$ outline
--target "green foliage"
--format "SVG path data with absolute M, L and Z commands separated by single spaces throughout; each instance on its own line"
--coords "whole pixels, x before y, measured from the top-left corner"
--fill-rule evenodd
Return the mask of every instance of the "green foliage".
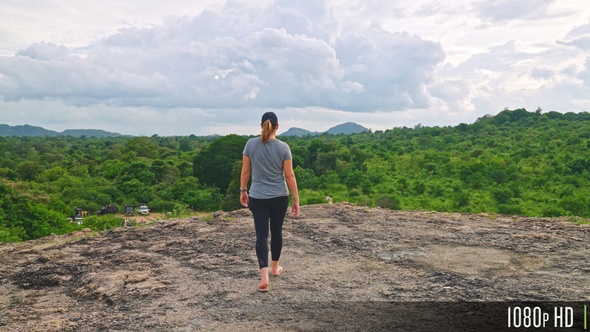
M 401 201 L 399 197 L 397 195 L 393 194 L 389 194 L 387 195 L 383 195 L 376 199 L 376 205 L 380 207 L 395 210 L 400 210 L 401 208 Z
M 166 198 L 170 201 L 184 204 L 197 211 L 214 211 L 219 209 L 222 198 L 221 192 L 219 188 L 212 186 L 205 186 L 200 184 L 197 178 L 190 176 L 185 178 L 181 178 L 173 183 L 171 186 L 165 189 L 162 196 Z
M 123 226 L 124 218 L 113 215 L 104 215 L 102 216 L 92 216 L 83 219 L 81 226 L 83 228 L 87 228 L 91 229 L 95 231 L 102 231 L 119 227 Z
M 590 115 L 586 113 L 531 113 L 521 109 L 516 111 L 505 110 L 496 116 L 485 116 L 472 125 L 464 124 L 454 127 L 433 127 L 397 128 L 381 132 L 350 135 L 340 139 L 327 135 L 310 138 L 284 138 L 293 146 L 294 160 L 299 155 L 296 171 L 301 188 L 310 189 L 302 195 L 319 202 L 321 195 L 313 196 L 314 190 L 329 195 L 343 195 L 352 202 L 361 202 L 368 197 L 368 204 L 392 208 L 466 212 L 481 212 L 537 216 L 590 215 L 587 189 L 590 184 L 590 158 L 587 139 L 590 135 Z M 333 161 L 332 151 L 340 151 Z
M 323 204 L 327 203 L 326 196 L 321 193 L 316 191 L 312 191 L 304 189 L 305 190 L 300 190 L 300 204 L 302 205 Z
M 238 160 L 234 162 L 232 170 L 232 174 L 231 181 L 227 189 L 226 193 L 224 197 L 221 205 L 221 209 L 225 211 L 232 211 L 244 208 L 240 202 L 240 180 L 242 164 L 242 160 Z
M 573 216 L 582 216 L 586 217 L 590 216 L 590 191 L 588 189 L 577 192 L 570 196 L 565 196 L 558 201 L 557 207 L 563 209 L 568 215 Z
M 158 153 L 158 146 L 154 141 L 147 137 L 136 137 L 127 142 L 124 147 L 123 150 L 124 153 L 129 156 L 151 158 Z
M 175 204 L 172 210 L 172 216 L 177 218 L 190 216 L 192 213 L 191 208 L 186 204 L 178 203 L 180 204 Z
M 4 182 L 0 182 L 0 242 L 10 242 L 33 239 L 46 236 L 52 234 L 63 234 L 72 230 L 72 228 L 67 218 L 62 214 L 53 210 L 49 209 L 47 205 L 38 203 L 23 195 L 8 186 Z
M 0 243 L 4 243 L 17 242 L 21 241 L 26 238 L 25 232 L 26 232 L 24 228 L 20 227 L 10 227 L 0 226 Z
M 394 209 L 423 210 L 555 217 L 590 218 L 590 113 L 529 112 L 521 109 L 503 111 L 495 116 L 484 116 L 472 124 L 463 124 L 453 127 L 407 127 L 349 135 L 322 135 L 302 137 L 279 137 L 290 145 L 302 204 L 325 204 L 327 195 L 335 201 Z M 112 202 L 121 207 L 127 204 L 148 203 L 152 212 L 171 212 L 178 216 L 198 211 L 232 210 L 241 208 L 238 192 L 242 153 L 247 137 L 232 135 L 221 137 L 154 137 L 0 137 L 0 242 L 9 242 L 68 232 L 79 227 L 69 221 L 76 206 L 91 213 Z M 95 223 L 97 230 L 117 226 L 116 216 L 86 218 L 85 223 Z
M 297 180 L 298 188 L 305 189 L 305 188 L 310 189 L 317 188 L 318 184 L 318 180 L 313 170 L 309 169 L 305 169 L 299 166 L 294 168 L 294 172 Z
M 227 189 L 231 180 L 232 169 L 236 160 L 242 159 L 242 154 L 247 138 L 238 135 L 232 134 L 220 138 L 216 140 L 198 154 L 194 160 L 194 176 L 198 178 L 203 184 L 215 186 L 223 190 Z

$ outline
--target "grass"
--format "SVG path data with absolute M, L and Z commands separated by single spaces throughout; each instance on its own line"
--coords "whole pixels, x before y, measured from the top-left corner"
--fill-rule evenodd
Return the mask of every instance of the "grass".
M 578 217 L 569 217 L 569 221 L 575 224 L 581 225 L 585 225 L 590 224 L 590 219 Z

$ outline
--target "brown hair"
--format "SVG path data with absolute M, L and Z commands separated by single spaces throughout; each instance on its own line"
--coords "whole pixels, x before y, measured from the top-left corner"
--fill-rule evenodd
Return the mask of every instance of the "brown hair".
M 264 144 L 266 144 L 269 138 L 275 129 L 271 122 L 270 118 L 269 120 L 266 120 L 262 125 L 262 131 L 261 136 L 263 145 Z

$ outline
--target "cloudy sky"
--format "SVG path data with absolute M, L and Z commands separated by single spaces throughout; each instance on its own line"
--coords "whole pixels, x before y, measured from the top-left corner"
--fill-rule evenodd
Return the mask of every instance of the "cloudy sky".
M 161 135 L 258 134 L 261 114 L 270 110 L 277 112 L 281 126 L 279 133 L 293 126 L 321 132 L 343 122 L 355 122 L 376 131 L 402 126 L 442 126 L 472 123 L 482 115 L 496 114 L 506 108 L 566 112 L 590 111 L 590 8 L 586 0 L 324 0 L 231 0 L 225 1 L 146 0 L 138 1 L 100 0 L 4 0 L 0 2 L 0 123 L 12 125 L 30 124 L 58 131 L 69 129 L 99 129 L 131 135 Z

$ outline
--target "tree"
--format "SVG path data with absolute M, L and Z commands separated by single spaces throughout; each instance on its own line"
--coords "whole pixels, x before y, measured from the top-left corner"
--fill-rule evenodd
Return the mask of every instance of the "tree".
M 197 177 L 202 184 L 211 185 L 223 190 L 227 189 L 232 178 L 232 169 L 236 161 L 242 159 L 242 153 L 248 138 L 238 135 L 232 134 L 217 139 L 199 153 L 194 160 L 194 176 Z
M 156 156 L 158 152 L 158 146 L 153 142 L 151 138 L 147 137 L 137 137 L 129 141 L 124 148 L 124 152 L 128 154 L 134 154 L 139 157 L 152 158 Z
M 155 183 L 156 177 L 149 165 L 143 162 L 133 162 L 122 169 L 119 178 L 119 182 L 125 182 L 133 180 L 136 180 L 145 185 L 151 185 Z
M 334 136 L 281 137 L 291 148 L 302 203 L 325 203 L 328 195 L 336 200 L 395 208 L 466 212 L 516 213 L 531 216 L 559 216 L 576 215 L 590 217 L 590 151 L 590 113 L 528 112 L 522 109 L 513 111 L 505 109 L 500 114 L 484 116 L 472 124 L 463 124 L 453 127 L 438 127 L 394 128 L 381 132 Z M 240 208 L 238 195 L 240 163 L 244 146 L 248 138 L 236 135 L 221 137 L 155 137 L 0 137 L 0 187 L 0 241 L 5 242 L 41 236 L 49 231 L 57 233 L 62 226 L 54 223 L 54 217 L 70 215 L 76 206 L 93 212 L 110 203 L 126 204 L 144 201 L 157 211 L 190 211 L 190 207 L 203 211 Z
M 26 197 L 15 190 L 0 182 L 0 242 L 20 240 L 28 240 L 50 235 L 51 233 L 62 234 L 70 231 L 69 223 L 64 215 L 58 212 L 51 210 L 44 204 L 38 203 Z
M 221 205 L 222 210 L 227 211 L 231 211 L 240 209 L 245 207 L 241 206 L 240 197 L 240 180 L 242 165 L 242 160 L 237 160 L 234 164 L 232 171 L 232 177 Z
M 134 202 L 149 202 L 154 197 L 152 187 L 136 179 L 132 179 L 127 181 L 120 185 L 120 188 L 127 198 L 128 199 Z
M 33 181 L 37 176 L 43 172 L 43 168 L 38 162 L 34 161 L 25 161 L 17 165 L 16 172 L 19 174 L 20 178 L 26 181 Z

